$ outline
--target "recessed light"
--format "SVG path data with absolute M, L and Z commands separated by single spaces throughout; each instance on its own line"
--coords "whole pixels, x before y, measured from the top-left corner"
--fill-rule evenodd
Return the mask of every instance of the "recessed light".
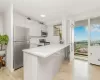
M 46 17 L 46 15 L 42 15 L 44 14 L 40 15 L 42 17 Z

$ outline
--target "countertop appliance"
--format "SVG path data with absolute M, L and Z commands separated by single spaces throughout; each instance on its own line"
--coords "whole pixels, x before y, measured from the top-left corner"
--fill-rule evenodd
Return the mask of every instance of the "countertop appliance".
M 13 43 L 14 41 L 13 50 L 14 48 L 13 52 L 14 56 L 13 54 L 13 60 L 14 64 L 13 62 L 13 68 L 16 69 L 17 69 L 23 66 L 23 54 L 22 50 L 25 49 L 29 48 L 29 38 L 28 33 L 29 35 L 29 29 L 27 28 L 15 26 L 14 29 L 14 38 L 13 36 L 14 40 Z
M 42 46 L 44 46 L 44 45 L 32 43 L 30 43 L 30 48 L 34 48 Z
M 47 37 L 48 33 L 44 31 L 41 31 L 41 36 L 43 37 Z

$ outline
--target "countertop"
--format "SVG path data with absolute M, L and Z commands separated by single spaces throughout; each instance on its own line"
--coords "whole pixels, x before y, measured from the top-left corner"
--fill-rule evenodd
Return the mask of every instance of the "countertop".
M 59 44 L 52 44 L 50 45 L 44 46 L 33 48 L 23 50 L 24 53 L 26 53 L 40 57 L 46 58 L 47 57 L 57 52 L 57 51 L 61 51 L 59 50 L 63 49 L 69 45 Z

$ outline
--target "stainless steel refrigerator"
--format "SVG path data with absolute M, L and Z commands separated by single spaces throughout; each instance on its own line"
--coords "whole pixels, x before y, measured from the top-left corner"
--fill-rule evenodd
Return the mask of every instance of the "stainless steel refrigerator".
M 29 48 L 29 29 L 27 28 L 15 26 L 14 29 L 14 41 L 13 50 L 14 48 L 13 52 L 14 50 L 13 55 L 14 53 L 13 57 L 13 61 L 14 63 L 13 62 L 14 66 L 13 64 L 14 69 L 17 69 L 23 66 L 23 54 L 22 50 L 25 49 Z

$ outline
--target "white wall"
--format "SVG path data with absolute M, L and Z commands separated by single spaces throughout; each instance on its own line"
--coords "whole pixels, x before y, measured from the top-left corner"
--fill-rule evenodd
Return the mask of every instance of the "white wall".
M 68 28 L 69 30 L 68 25 L 68 20 L 65 18 L 63 18 L 62 21 L 62 28 L 61 26 L 62 30 L 62 38 L 64 42 L 64 44 L 68 45 L 66 44 L 70 43 L 68 42 L 69 38 L 69 32 Z M 54 36 L 53 33 L 53 25 L 60 24 L 60 22 L 58 23 L 54 23 L 50 25 L 49 23 L 49 25 L 47 31 L 48 29 L 48 35 L 47 40 L 51 42 L 52 43 L 59 43 L 59 36 Z
M 6 55 L 7 53 L 6 58 L 6 64 L 7 68 L 11 71 L 13 70 L 13 5 L 12 4 L 10 5 L 9 6 L 5 12 L 4 15 L 4 34 L 7 34 L 9 36 L 9 40 L 7 48 L 7 52 Z
M 3 34 L 3 30 L 4 22 L 4 17 L 3 13 L 0 13 L 0 34 Z
M 54 36 L 53 33 L 53 25 L 49 25 L 47 29 L 48 33 L 47 41 L 50 41 L 48 42 L 58 44 L 59 42 L 59 36 Z
M 69 30 L 68 26 L 69 28 L 68 24 L 68 20 L 67 19 L 63 19 L 62 22 L 62 35 L 64 43 L 64 44 L 68 45 L 69 41 L 68 43 L 69 37 Z

